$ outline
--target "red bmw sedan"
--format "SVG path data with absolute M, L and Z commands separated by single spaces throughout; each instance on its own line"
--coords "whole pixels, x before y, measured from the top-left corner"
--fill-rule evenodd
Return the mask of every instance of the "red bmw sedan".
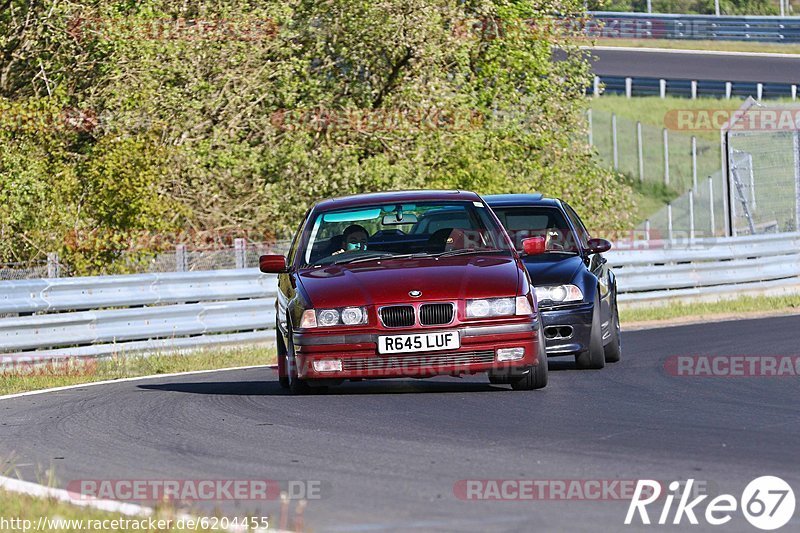
M 547 362 L 542 324 L 527 271 L 498 219 L 478 194 L 460 191 L 406 191 L 359 195 L 321 201 L 308 211 L 287 255 L 268 255 L 260 257 L 261 272 L 278 273 L 277 323 L 278 369 L 280 384 L 297 394 L 350 380 L 487 373 L 491 383 L 509 385 L 516 390 L 538 389 L 547 385 Z M 543 238 L 526 239 L 523 250 L 535 254 L 545 247 Z

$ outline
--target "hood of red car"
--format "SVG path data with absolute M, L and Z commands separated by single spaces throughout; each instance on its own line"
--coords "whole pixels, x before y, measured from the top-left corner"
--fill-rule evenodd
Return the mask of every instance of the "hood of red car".
M 349 265 L 345 264 L 302 270 L 299 274 L 299 280 L 312 305 L 317 308 L 365 305 L 377 305 L 415 301 L 443 300 L 513 296 L 517 294 L 522 271 L 514 257 L 493 255 L 477 256 L 472 255 L 438 258 L 385 260 Z M 415 299 L 408 294 L 412 291 L 420 291 L 421 295 Z

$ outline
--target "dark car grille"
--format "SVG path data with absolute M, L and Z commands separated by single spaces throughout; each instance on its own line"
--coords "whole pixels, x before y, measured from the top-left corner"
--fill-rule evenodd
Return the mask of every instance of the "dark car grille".
M 449 303 L 438 303 L 434 304 L 423 304 L 420 308 L 420 323 L 423 325 L 441 325 L 450 323 L 453 319 L 454 310 L 453 309 L 453 305 Z
M 385 307 L 380 310 L 381 319 L 385 327 L 391 328 L 408 327 L 413 326 L 415 322 L 414 308 L 409 305 L 405 305 L 401 306 L 397 306 Z
M 494 351 L 489 349 L 484 351 L 442 354 L 418 355 L 397 355 L 374 357 L 342 358 L 343 371 L 390 370 L 402 369 L 407 370 L 435 370 L 439 367 L 448 366 L 466 366 L 472 364 L 494 362 Z

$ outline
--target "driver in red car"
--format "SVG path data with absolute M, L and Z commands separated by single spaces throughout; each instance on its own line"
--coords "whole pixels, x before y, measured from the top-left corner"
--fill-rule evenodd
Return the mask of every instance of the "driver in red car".
M 332 256 L 348 252 L 357 251 L 366 251 L 369 236 L 367 231 L 362 225 L 354 224 L 347 227 L 344 231 L 342 239 L 342 247 L 337 251 L 333 252 Z

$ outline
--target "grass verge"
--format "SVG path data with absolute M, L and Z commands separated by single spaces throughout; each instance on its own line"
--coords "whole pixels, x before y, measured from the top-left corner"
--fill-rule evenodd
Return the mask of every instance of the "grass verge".
M 743 314 L 754 314 L 763 313 L 774 314 L 800 312 L 800 294 L 798 295 L 772 296 L 746 296 L 735 299 L 714 302 L 678 303 L 661 307 L 633 308 L 626 308 L 624 304 L 620 304 L 620 321 L 623 326 L 648 322 L 668 322 L 675 319 L 692 318 L 696 321 L 703 321 L 728 318 L 735 318 Z
M 631 47 L 640 48 L 655 48 L 710 51 L 752 52 L 761 53 L 800 54 L 800 45 L 794 44 L 728 41 L 692 40 L 641 39 L 634 39 L 598 38 L 594 44 L 598 46 Z
M 51 363 L 36 365 L 21 363 L 7 369 L 0 369 L 0 395 L 100 381 L 120 379 L 141 376 L 269 364 L 275 364 L 276 354 L 274 347 L 235 347 L 237 348 L 211 349 L 184 354 L 122 355 L 98 360 L 90 359 L 70 359 L 63 363 Z

